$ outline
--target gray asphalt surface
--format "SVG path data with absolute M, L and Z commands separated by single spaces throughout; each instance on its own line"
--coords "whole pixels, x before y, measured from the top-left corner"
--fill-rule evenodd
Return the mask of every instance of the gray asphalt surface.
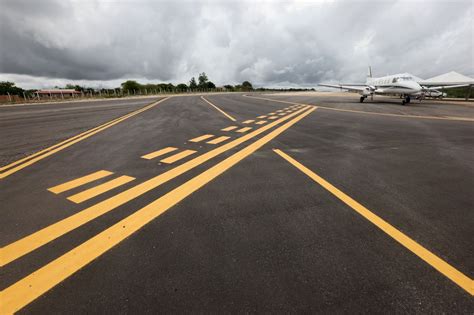
M 474 119 L 473 107 L 425 102 L 402 107 L 396 99 L 359 104 L 357 94 L 341 97 L 317 96 L 253 95 L 272 99 L 312 104 L 320 107 L 280 135 L 87 265 L 21 309 L 25 313 L 162 313 L 205 312 L 420 313 L 474 313 L 474 303 L 471 295 L 390 237 L 273 151 L 279 148 L 472 279 L 474 272 L 473 250 L 474 122 L 376 115 L 371 112 Z M 146 111 L 92 136 L 0 180 L 1 215 L 0 246 L 5 246 L 192 159 L 193 155 L 172 164 L 139 158 L 145 154 L 170 146 L 197 151 L 196 156 L 220 146 L 188 140 L 204 134 L 226 135 L 236 139 L 244 135 L 220 130 L 230 125 L 260 127 L 242 122 L 291 105 L 230 94 L 209 96 L 209 100 L 238 121 L 233 122 L 196 96 L 171 98 Z M 2 161 L 26 155 L 144 106 L 153 100 L 131 100 L 122 102 L 45 105 L 32 108 L 14 107 L 0 110 L 0 133 L 7 135 L 0 140 Z M 1 289 L 5 289 L 109 227 L 262 137 L 265 133 L 249 141 L 132 200 L 4 266 L 0 274 Z M 79 204 L 69 201 L 66 197 L 110 180 L 105 178 L 55 195 L 46 189 L 100 170 L 135 177 L 133 181 Z M 335 108 L 362 112 L 339 111 Z

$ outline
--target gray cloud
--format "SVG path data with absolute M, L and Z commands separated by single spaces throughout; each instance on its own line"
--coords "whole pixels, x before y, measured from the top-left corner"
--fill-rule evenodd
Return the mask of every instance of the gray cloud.
M 129 77 L 149 81 L 184 81 L 204 70 L 217 84 L 234 83 L 249 80 L 259 85 L 273 86 L 284 85 L 312 85 L 322 81 L 360 81 L 364 79 L 367 65 L 371 64 L 376 75 L 407 71 L 424 78 L 452 70 L 470 75 L 474 74 L 474 56 L 473 5 L 471 1 L 390 1 L 234 2 L 228 1 L 190 2 L 127 1 L 1 0 L 0 23 L 0 79 L 11 77 L 29 84 L 44 82 L 86 81 L 96 82 L 101 80 L 114 84 Z

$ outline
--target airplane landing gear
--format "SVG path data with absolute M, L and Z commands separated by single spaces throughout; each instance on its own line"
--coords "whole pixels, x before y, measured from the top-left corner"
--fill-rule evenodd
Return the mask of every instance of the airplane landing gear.
M 404 105 L 410 103 L 411 99 L 409 95 L 407 97 L 406 95 L 403 101 L 402 99 L 402 105 Z
M 360 102 L 361 104 L 364 100 L 366 98 L 363 96 L 361 96 L 360 98 Z

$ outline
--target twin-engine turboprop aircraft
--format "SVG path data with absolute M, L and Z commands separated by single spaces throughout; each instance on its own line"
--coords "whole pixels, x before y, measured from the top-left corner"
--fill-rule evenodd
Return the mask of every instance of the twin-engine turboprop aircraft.
M 474 80 L 470 82 L 459 84 L 457 82 L 449 81 L 442 82 L 436 81 L 423 80 L 408 73 L 396 74 L 377 78 L 373 78 L 371 69 L 369 66 L 367 79 L 365 84 L 319 84 L 317 85 L 328 87 L 338 88 L 357 92 L 361 95 L 360 102 L 362 102 L 369 96 L 371 96 L 372 101 L 375 94 L 386 95 L 400 95 L 402 99 L 402 105 L 410 103 L 411 97 L 415 97 L 421 101 L 425 96 L 430 96 L 431 93 L 441 93 L 437 90 L 442 89 L 468 86 L 474 84 Z

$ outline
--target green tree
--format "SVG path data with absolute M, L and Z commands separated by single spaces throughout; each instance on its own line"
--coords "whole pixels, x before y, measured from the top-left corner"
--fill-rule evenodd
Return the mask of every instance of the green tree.
M 192 77 L 189 83 L 189 88 L 193 89 L 197 88 L 197 84 L 195 79 L 196 78 Z
M 236 90 L 234 88 L 234 86 L 230 85 L 224 85 L 224 88 L 227 90 L 232 91 Z
M 180 91 L 185 91 L 189 88 L 188 87 L 186 84 L 182 83 L 180 84 L 179 84 L 175 87 Z
M 248 81 L 244 81 L 242 84 L 242 88 L 245 90 L 252 90 L 253 88 L 252 84 Z
M 207 88 L 207 84 L 209 80 L 208 79 L 207 74 L 206 76 L 205 72 L 203 72 L 199 74 L 198 81 L 198 86 L 201 88 Z
M 128 81 L 122 83 L 121 86 L 124 91 L 124 92 L 128 92 L 139 91 L 142 87 L 142 85 L 137 82 L 132 80 L 128 80 Z
M 7 93 L 11 95 L 21 95 L 24 91 L 23 89 L 15 86 L 15 83 L 7 81 L 1 81 L 0 84 L 0 95 L 7 95 Z
M 215 89 L 216 87 L 214 83 L 210 81 L 209 80 L 206 84 L 206 88 L 211 89 Z

